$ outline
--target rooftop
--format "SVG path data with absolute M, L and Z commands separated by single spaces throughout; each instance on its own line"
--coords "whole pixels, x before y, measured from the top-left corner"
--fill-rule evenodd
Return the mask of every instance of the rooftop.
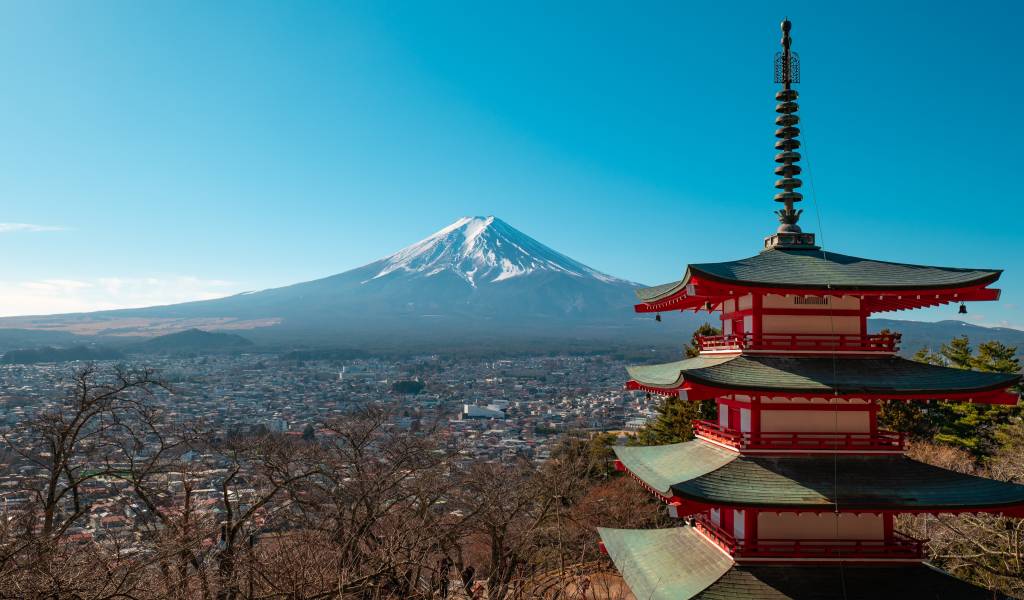
M 750 456 L 719 449 L 704 440 L 661 446 L 613 448 L 622 467 L 660 496 L 681 499 L 688 514 L 712 506 L 756 507 L 819 510 L 919 510 L 933 512 L 1010 509 L 1016 515 L 1024 504 L 1024 485 L 987 479 L 959 473 L 919 462 L 900 455 L 824 455 Z
M 710 541 L 690 526 L 669 529 L 631 530 L 599 528 L 598 532 L 606 550 L 635 596 L 647 600 L 684 600 L 693 598 L 705 600 L 819 600 L 935 598 L 946 600 L 987 600 L 993 597 L 991 592 L 959 580 L 927 564 L 875 565 L 776 565 L 768 566 L 738 565 Z
M 633 388 L 666 393 L 702 385 L 717 390 L 743 390 L 807 394 L 885 396 L 932 396 L 936 399 L 955 398 L 964 394 L 977 394 L 975 401 L 1016 403 L 1017 396 L 1003 391 L 1021 380 L 1021 375 L 972 371 L 932 365 L 892 356 L 877 358 L 816 358 L 749 355 L 721 355 L 717 356 L 701 356 L 668 363 L 627 367 Z M 982 398 L 984 392 L 996 392 L 989 398 Z

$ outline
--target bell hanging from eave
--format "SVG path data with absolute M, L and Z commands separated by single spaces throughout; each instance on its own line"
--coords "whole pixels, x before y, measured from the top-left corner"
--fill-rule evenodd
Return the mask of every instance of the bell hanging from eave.
M 958 313 L 961 314 L 967 314 L 967 308 L 965 303 L 961 302 L 959 308 Z

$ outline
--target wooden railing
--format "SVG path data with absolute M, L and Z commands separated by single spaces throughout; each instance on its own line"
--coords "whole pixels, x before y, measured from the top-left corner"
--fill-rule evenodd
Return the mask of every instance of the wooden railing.
M 695 420 L 693 424 L 694 434 L 741 450 L 749 449 L 753 450 L 856 451 L 905 451 L 907 441 L 905 433 L 882 430 L 872 433 L 814 432 L 768 432 L 750 433 L 724 427 L 713 421 Z
M 919 540 L 896 531 L 888 540 L 822 539 L 767 539 L 747 540 L 737 539 L 705 517 L 695 521 L 695 527 L 715 543 L 736 558 L 786 559 L 795 558 L 848 559 L 895 559 L 914 560 L 923 558 L 924 540 Z
M 697 341 L 701 351 L 712 352 L 755 350 L 789 352 L 825 353 L 830 352 L 865 353 L 894 353 L 898 350 L 901 333 L 871 334 L 866 335 L 850 334 L 748 334 L 697 336 Z

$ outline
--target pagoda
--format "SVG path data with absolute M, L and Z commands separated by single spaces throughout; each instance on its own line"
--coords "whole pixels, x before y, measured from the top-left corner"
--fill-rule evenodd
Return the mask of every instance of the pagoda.
M 722 335 L 698 337 L 700 355 L 676 362 L 629 368 L 628 388 L 694 402 L 715 400 L 718 419 L 693 423 L 696 439 L 683 443 L 644 447 L 616 446 L 616 466 L 666 504 L 670 516 L 680 519 L 680 527 L 649 530 L 598 529 L 602 544 L 638 600 L 770 598 L 854 599 L 865 598 L 991 599 L 993 593 L 948 575 L 924 562 L 923 541 L 896 531 L 894 516 L 909 513 L 993 513 L 1024 518 L 1024 486 L 954 472 L 907 458 L 905 435 L 878 427 L 880 403 L 931 400 L 1015 405 L 1019 398 L 1011 389 L 1021 376 L 940 367 L 899 358 L 900 333 L 868 333 L 867 318 L 874 313 L 942 305 L 998 300 L 1000 270 L 932 267 L 859 258 L 825 251 L 799 226 L 801 193 L 797 90 L 800 62 L 791 48 L 790 21 L 782 22 L 782 49 L 776 56 L 776 176 L 779 229 L 766 238 L 760 254 L 735 261 L 689 265 L 682 280 L 638 291 L 637 313 L 701 310 L 720 315 Z

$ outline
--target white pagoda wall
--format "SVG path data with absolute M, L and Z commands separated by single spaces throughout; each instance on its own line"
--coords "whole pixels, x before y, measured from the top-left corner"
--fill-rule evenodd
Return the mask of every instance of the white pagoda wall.
M 763 512 L 758 514 L 757 527 L 757 538 L 762 539 L 799 539 L 808 540 L 819 539 L 880 540 L 884 539 L 884 524 L 882 515 L 878 514 L 824 513 L 785 513 Z
M 791 410 L 781 411 L 761 410 L 761 432 L 831 432 L 854 433 L 869 433 L 871 429 L 871 420 L 869 411 L 837 411 Z
M 860 333 L 860 317 L 856 316 L 800 315 L 762 315 L 762 333 L 767 334 L 777 333 L 792 334 L 851 334 L 855 335 Z
M 831 334 L 859 334 L 861 330 L 861 317 L 846 315 L 768 315 L 762 315 L 762 333 L 785 333 L 804 334 L 808 333 Z M 860 310 L 860 298 L 848 296 L 839 297 L 825 295 L 828 304 L 810 304 L 798 303 L 798 299 L 802 301 L 806 298 L 802 296 L 768 294 L 762 298 L 762 309 L 779 308 L 793 310 L 819 311 L 836 310 Z

